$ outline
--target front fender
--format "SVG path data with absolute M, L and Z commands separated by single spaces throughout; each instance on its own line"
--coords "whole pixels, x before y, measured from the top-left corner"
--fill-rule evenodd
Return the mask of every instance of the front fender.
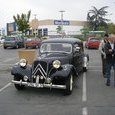
M 11 74 L 15 76 L 15 75 L 28 76 L 30 78 L 32 75 L 32 67 L 29 65 L 26 66 L 26 68 L 19 67 L 21 66 L 18 64 L 16 66 L 15 64 L 11 70 Z
M 61 77 L 65 78 L 69 76 L 72 70 L 73 72 L 74 68 L 73 65 L 67 64 L 66 65 L 62 65 L 61 68 L 62 69 L 59 69 L 54 73 L 50 76 L 53 78 L 54 77 Z

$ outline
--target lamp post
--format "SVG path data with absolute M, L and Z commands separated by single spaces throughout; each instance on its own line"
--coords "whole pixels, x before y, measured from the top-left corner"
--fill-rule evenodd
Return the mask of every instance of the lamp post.
M 31 26 L 33 30 L 33 32 L 35 36 L 36 39 L 36 36 L 37 32 L 36 34 L 38 27 L 38 19 L 36 18 L 37 16 L 37 14 L 34 14 L 34 18 L 31 23 Z
M 62 13 L 61 14 L 61 28 L 62 30 L 61 29 L 63 35 L 63 13 L 66 11 L 62 10 L 58 12 Z

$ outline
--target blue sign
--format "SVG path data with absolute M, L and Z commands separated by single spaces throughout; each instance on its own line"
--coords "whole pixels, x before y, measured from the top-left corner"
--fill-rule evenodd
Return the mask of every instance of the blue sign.
M 70 22 L 65 20 L 61 21 L 62 20 L 54 20 L 54 25 L 70 25 Z

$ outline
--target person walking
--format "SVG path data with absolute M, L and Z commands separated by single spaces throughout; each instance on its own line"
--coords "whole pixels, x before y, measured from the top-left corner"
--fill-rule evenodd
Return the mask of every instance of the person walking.
M 108 42 L 107 43 L 105 43 L 105 47 L 104 46 L 105 54 L 106 54 L 106 78 L 107 78 L 106 84 L 107 86 L 110 86 L 110 79 L 111 79 L 111 69 L 113 66 L 114 72 L 115 72 L 115 37 L 112 37 L 108 39 Z M 115 75 L 115 73 L 114 74 Z M 115 78 L 114 79 L 115 80 Z M 114 84 L 115 85 L 115 83 Z M 115 76 L 114 76 L 115 77 Z M 115 81 L 114 81 L 115 82 Z
M 109 36 L 108 34 L 105 34 L 104 37 L 99 46 L 99 50 L 101 54 L 102 66 L 102 73 L 104 78 L 106 78 L 106 55 L 104 49 L 105 43 L 106 43 Z

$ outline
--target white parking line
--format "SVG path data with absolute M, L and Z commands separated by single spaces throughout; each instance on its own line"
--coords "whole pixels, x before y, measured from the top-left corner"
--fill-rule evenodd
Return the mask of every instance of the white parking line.
M 88 111 L 87 107 L 83 107 L 85 108 L 82 108 L 82 115 L 88 115 Z
M 86 82 L 86 73 L 83 73 L 83 83 L 82 96 L 82 101 L 85 102 L 87 101 L 87 95 Z
M 5 89 L 11 85 L 11 83 L 8 83 L 8 84 L 1 88 L 0 91 L 1 92 Z

